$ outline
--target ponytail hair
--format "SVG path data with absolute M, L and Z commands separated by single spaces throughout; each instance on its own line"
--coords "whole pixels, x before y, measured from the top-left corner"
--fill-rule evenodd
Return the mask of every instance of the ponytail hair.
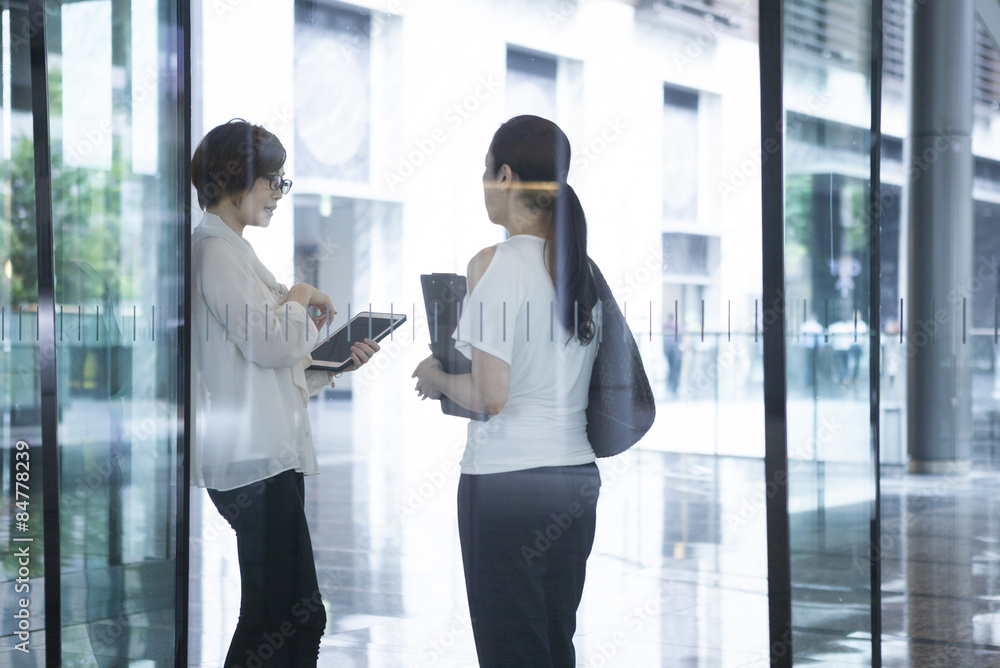
M 596 333 L 592 315 L 592 311 L 598 300 L 596 282 L 592 274 L 587 249 L 587 224 L 581 202 L 572 187 L 562 182 L 557 193 L 553 223 L 548 229 L 545 248 L 548 269 L 556 287 L 557 305 L 560 321 L 567 330 L 574 331 L 581 343 L 588 344 Z
M 521 198 L 528 207 L 550 213 L 550 223 L 546 228 L 544 252 L 547 271 L 554 284 L 557 302 L 556 309 L 560 323 L 582 343 L 587 344 L 595 337 L 596 329 L 592 313 L 598 299 L 596 282 L 593 276 L 587 251 L 587 223 L 581 202 L 573 189 L 566 181 L 571 154 L 568 138 L 554 122 L 536 116 L 525 115 L 512 118 L 497 130 L 490 146 L 495 172 L 506 163 L 525 186 Z

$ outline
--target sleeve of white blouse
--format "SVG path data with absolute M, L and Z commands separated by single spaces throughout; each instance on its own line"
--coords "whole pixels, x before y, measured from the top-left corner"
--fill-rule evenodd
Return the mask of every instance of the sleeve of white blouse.
M 462 312 L 456 329 L 452 336 L 455 340 L 456 349 L 468 358 L 472 358 L 472 348 L 478 349 L 500 359 L 510 365 L 512 361 L 517 312 L 523 302 L 524 287 L 521 280 L 522 272 L 517 271 L 510 260 L 514 259 L 499 246 L 497 251 L 473 291 L 467 295 L 462 305 Z
M 303 306 L 295 301 L 274 305 L 261 295 L 258 278 L 249 271 L 234 249 L 223 239 L 207 239 L 200 250 L 199 280 L 197 287 L 202 293 L 209 313 L 223 325 L 224 337 L 235 344 L 247 360 L 267 368 L 291 367 L 305 358 L 318 340 L 319 332 Z
M 321 392 L 325 388 L 330 386 L 331 380 L 331 375 L 328 371 L 322 370 L 308 370 L 305 372 L 307 383 L 309 396 L 315 396 Z

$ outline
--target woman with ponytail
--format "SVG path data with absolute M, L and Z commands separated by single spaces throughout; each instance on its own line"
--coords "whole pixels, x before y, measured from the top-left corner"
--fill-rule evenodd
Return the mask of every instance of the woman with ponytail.
M 566 181 L 571 156 L 567 137 L 553 122 L 534 116 L 518 116 L 504 123 L 495 134 L 485 159 L 484 194 L 488 219 L 506 230 L 509 239 L 481 251 L 468 263 L 468 292 L 454 337 L 458 350 L 471 360 L 471 374 L 447 374 L 432 356 L 422 361 L 413 374 L 419 396 L 438 400 L 444 394 L 471 411 L 488 413 L 489 421 L 470 421 L 459 486 L 458 515 L 467 593 L 478 656 L 482 668 L 570 668 L 576 665 L 573 638 L 588 558 L 593 544 L 600 477 L 586 432 L 588 389 L 598 343 L 600 306 L 588 256 L 586 220 L 579 199 Z

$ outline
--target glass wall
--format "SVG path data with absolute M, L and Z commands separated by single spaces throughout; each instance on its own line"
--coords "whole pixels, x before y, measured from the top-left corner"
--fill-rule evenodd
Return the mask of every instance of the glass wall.
M 479 177 L 488 140 L 499 122 L 522 112 L 552 117 L 567 131 L 575 149 L 570 175 L 589 215 L 592 255 L 603 267 L 634 330 L 659 402 L 657 424 L 633 452 L 601 464 L 605 478 L 598 540 L 581 618 L 580 658 L 589 665 L 698 663 L 752 665 L 768 655 L 759 623 L 767 609 L 763 511 L 771 489 L 761 475 L 764 449 L 760 212 L 756 3 L 741 0 L 413 3 L 405 1 L 255 0 L 183 3 L 166 0 L 50 0 L 46 5 L 50 106 L 41 110 L 32 89 L 27 47 L 36 32 L 23 4 L 0 2 L 0 404 L 3 408 L 0 601 L 16 614 L 0 620 L 0 665 L 32 665 L 45 658 L 43 580 L 61 582 L 62 665 L 169 665 L 177 660 L 179 530 L 184 534 L 181 453 L 185 165 L 190 155 L 180 96 L 183 4 L 196 13 L 194 137 L 234 116 L 262 122 L 285 142 L 294 189 L 266 235 L 249 236 L 281 282 L 309 281 L 328 291 L 343 314 L 369 307 L 406 311 L 411 321 L 363 373 L 347 375 L 309 406 L 321 440 L 322 483 L 308 483 L 330 625 L 323 658 L 380 666 L 379 646 L 402 647 L 435 659 L 470 641 L 454 526 L 454 490 L 465 425 L 412 398 L 409 375 L 429 338 L 417 276 L 432 271 L 464 271 L 469 256 L 504 237 L 484 216 Z M 791 0 L 785 3 L 785 255 L 789 510 L 795 661 L 859 665 L 874 661 L 871 538 L 878 467 L 871 454 L 871 362 L 881 360 L 881 458 L 901 496 L 887 505 L 901 514 L 878 547 L 919 558 L 923 548 L 907 525 L 926 497 L 907 497 L 906 406 L 907 345 L 901 327 L 907 273 L 903 141 L 909 129 L 903 80 L 906 2 L 886 0 L 882 35 L 886 41 L 880 267 L 882 333 L 872 347 L 870 115 L 870 2 Z M 996 262 L 1000 150 L 992 121 L 1000 104 L 996 50 L 980 29 L 976 39 L 975 234 L 968 339 L 972 393 L 971 455 L 975 472 L 997 467 L 999 449 Z M 195 491 L 192 661 L 221 658 L 236 619 L 239 591 L 228 526 Z M 46 341 L 39 290 L 33 128 L 38 112 L 49 118 L 56 296 L 54 341 Z M 42 491 L 42 375 L 49 350 L 55 350 L 60 490 Z M 61 560 L 55 579 L 43 560 L 42 497 L 59 500 Z M 901 562 L 893 588 L 931 576 Z M 916 637 L 916 605 L 899 617 Z M 234 53 L 253 67 L 232 68 Z M 976 641 L 991 637 L 980 622 Z
M 467 424 L 414 397 L 410 374 L 426 353 L 430 335 L 418 278 L 431 271 L 464 273 L 475 252 L 505 239 L 485 214 L 481 176 L 490 138 L 502 121 L 524 112 L 549 117 L 567 132 L 574 150 L 568 177 L 588 214 L 590 254 L 603 269 L 638 340 L 658 401 L 658 422 L 633 452 L 600 464 L 604 475 L 598 536 L 581 614 L 578 659 L 586 665 L 677 665 L 682 661 L 740 665 L 767 657 L 762 408 L 759 102 L 755 2 L 491 1 L 453 3 L 299 0 L 245 0 L 239 3 L 203 3 L 194 18 L 195 142 L 214 126 L 237 117 L 264 124 L 289 148 L 287 176 L 295 181 L 267 229 L 245 231 L 256 253 L 283 284 L 308 280 L 332 297 L 341 324 L 350 309 L 402 310 L 410 320 L 367 369 L 342 377 L 310 405 L 322 473 L 306 480 L 306 496 L 329 623 L 320 660 L 336 665 L 394 665 L 409 658 L 414 665 L 447 665 L 472 642 L 455 523 L 455 491 Z M 237 620 L 239 593 L 233 534 L 201 489 L 193 491 L 192 598 L 191 660 L 215 661 L 224 655 Z M 253 71 L 232 71 L 234 54 L 254 61 Z
M 10 665 L 35 665 L 35 660 L 45 661 L 43 577 L 45 573 L 43 527 L 40 342 L 38 334 L 38 269 L 34 166 L 31 75 L 27 40 L 16 28 L 27 24 L 29 14 L 23 5 L 4 2 L 0 16 L 0 34 L 2 115 L 0 129 L 2 177 L 0 188 L 0 256 L 4 265 L 0 280 L 0 405 L 3 413 L 0 458 L 2 498 L 0 505 L 0 549 L 2 553 L 0 584 L 5 614 L 0 626 L 3 644 L 0 660 Z
M 794 663 L 818 662 L 842 665 L 871 665 L 873 624 L 870 550 L 876 500 L 877 465 L 872 456 L 869 323 L 872 311 L 870 292 L 870 232 L 872 224 L 870 156 L 872 93 L 871 75 L 870 2 L 784 2 L 785 208 L 785 273 L 787 389 L 788 491 Z
M 49 2 L 45 5 L 49 108 L 32 108 L 23 70 L 14 69 L 27 52 L 25 23 L 14 8 L 4 11 L 4 161 L 7 183 L 2 231 L 7 263 L 3 279 L 5 468 L 15 466 L 21 441 L 28 443 L 32 458 L 32 484 L 39 480 L 38 384 L 30 362 L 40 349 L 56 351 L 59 487 L 49 498 L 59 499 L 59 565 L 45 565 L 62 575 L 45 580 L 61 586 L 61 620 L 61 666 L 174 665 L 183 610 L 178 607 L 178 488 L 182 453 L 183 362 L 181 358 L 185 227 L 184 184 L 187 156 L 180 69 L 183 28 L 172 0 Z M 51 200 L 55 290 L 55 341 L 39 343 L 35 328 L 38 253 L 34 231 L 32 114 L 46 114 L 51 133 Z M 40 635 L 31 641 L 32 654 L 11 654 L 13 665 L 34 665 L 44 646 Z M 32 487 L 30 530 L 41 529 L 41 488 Z M 15 494 L 13 473 L 4 476 L 4 517 Z M 32 611 L 32 631 L 43 628 L 46 616 L 40 607 Z M 18 572 L 11 555 L 5 559 L 5 580 Z M 14 532 L 21 524 L 4 520 L 4 531 Z M 31 574 L 41 580 L 41 562 Z M 42 602 L 41 594 L 30 597 L 34 606 Z M 31 550 L 43 551 L 38 537 Z M 4 637 L 13 631 L 4 620 Z
M 178 196 L 187 161 L 177 116 L 177 43 L 161 17 L 177 14 L 171 0 L 62 2 L 51 14 L 48 36 L 51 81 L 51 112 L 58 316 L 64 326 L 57 353 L 65 365 L 60 397 L 61 421 L 64 666 L 75 655 L 84 665 L 91 653 L 100 665 L 117 665 L 125 658 L 167 665 L 173 661 L 175 624 L 178 456 L 182 379 L 178 377 L 183 264 L 184 216 Z

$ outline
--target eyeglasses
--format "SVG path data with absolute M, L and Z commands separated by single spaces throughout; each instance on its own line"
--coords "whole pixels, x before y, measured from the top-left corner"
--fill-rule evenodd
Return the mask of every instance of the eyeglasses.
M 267 174 L 263 176 L 269 179 L 269 185 L 272 190 L 280 190 L 283 195 L 287 195 L 290 190 L 293 182 L 289 179 L 285 179 L 279 174 Z

